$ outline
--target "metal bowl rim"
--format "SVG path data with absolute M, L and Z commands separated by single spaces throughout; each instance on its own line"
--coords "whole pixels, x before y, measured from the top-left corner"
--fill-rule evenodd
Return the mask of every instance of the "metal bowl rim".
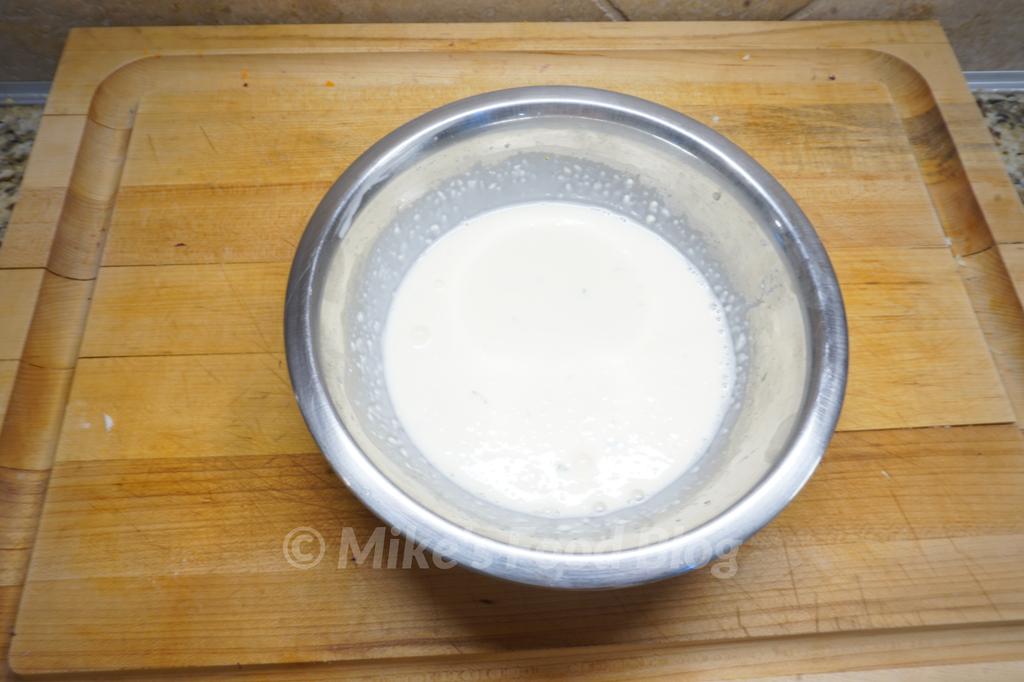
M 672 109 L 622 93 L 576 86 L 531 86 L 491 92 L 462 99 L 419 116 L 381 139 L 350 165 L 328 191 L 311 218 L 296 251 L 289 278 L 285 309 L 286 356 L 295 396 L 308 427 L 334 469 L 364 504 L 415 542 L 423 544 L 468 567 L 503 578 L 534 585 L 587 589 L 617 587 L 658 580 L 699 566 L 671 563 L 671 558 L 700 556 L 709 547 L 716 554 L 741 543 L 776 516 L 801 489 L 818 465 L 838 421 L 847 377 L 848 341 L 842 297 L 828 256 L 808 219 L 781 185 L 744 151 L 714 130 Z M 684 144 L 739 186 L 774 217 L 775 230 L 795 274 L 809 335 L 809 385 L 786 451 L 768 473 L 738 501 L 707 523 L 661 542 L 619 551 L 583 554 L 551 552 L 504 543 L 473 532 L 442 517 L 413 500 L 381 472 L 360 449 L 342 421 L 325 388 L 315 346 L 324 248 L 330 239 L 344 237 L 345 227 L 357 214 L 361 202 L 378 182 L 386 182 L 392 168 L 424 154 L 430 145 L 451 132 L 526 116 L 573 114 L 630 124 L 672 143 Z

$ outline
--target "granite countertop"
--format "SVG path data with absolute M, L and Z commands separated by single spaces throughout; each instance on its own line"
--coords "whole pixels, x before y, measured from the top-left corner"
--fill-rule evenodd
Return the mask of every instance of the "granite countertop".
M 17 197 L 17 192 L 42 114 L 42 106 L 22 106 L 2 105 L 0 109 L 0 237 L 1 241 Z M 976 98 L 1004 160 L 1008 173 L 1024 202 L 1024 92 L 1005 93 L 985 92 L 976 94 Z
M 42 114 L 42 106 L 0 106 L 0 240 L 1 242 L 17 197 L 18 190 Z
M 1004 163 L 1022 201 L 1024 201 L 1024 92 L 1000 93 L 979 93 L 976 98 L 982 111 L 1003 158 Z

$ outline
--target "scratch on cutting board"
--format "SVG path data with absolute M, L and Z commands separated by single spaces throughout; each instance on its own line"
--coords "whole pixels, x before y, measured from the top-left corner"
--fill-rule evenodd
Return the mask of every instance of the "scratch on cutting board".
M 114 424 L 114 419 L 109 414 L 105 413 L 103 414 L 104 426 L 107 433 L 113 430 Z
M 154 143 L 152 135 L 147 134 L 146 138 L 147 142 L 155 161 L 156 161 L 157 165 L 163 165 L 160 159 Z
M 219 154 L 219 151 L 216 147 L 202 124 L 200 124 L 199 128 L 203 135 L 207 143 L 212 151 Z

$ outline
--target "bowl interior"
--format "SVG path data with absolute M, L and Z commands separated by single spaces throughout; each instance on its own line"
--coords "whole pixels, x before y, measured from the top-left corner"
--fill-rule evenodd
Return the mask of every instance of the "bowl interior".
M 413 157 L 396 158 L 382 179 L 362 194 L 358 209 L 323 250 L 316 289 L 314 353 L 334 411 L 364 454 L 393 484 L 427 510 L 470 531 L 510 545 L 559 552 L 605 552 L 650 545 L 687 532 L 722 514 L 759 483 L 786 452 L 805 401 L 809 382 L 809 331 L 794 268 L 785 255 L 784 238 L 770 208 L 730 174 L 677 141 L 612 117 L 553 112 L 520 116 L 452 129 L 427 141 Z M 591 517 L 545 518 L 508 511 L 471 495 L 438 472 L 409 439 L 394 412 L 386 388 L 381 341 L 390 302 L 406 271 L 425 248 L 470 216 L 510 204 L 541 200 L 573 201 L 597 205 L 633 218 L 683 252 L 703 273 L 725 307 L 737 361 L 737 385 L 732 404 L 718 436 L 698 463 L 655 495 L 628 509 Z

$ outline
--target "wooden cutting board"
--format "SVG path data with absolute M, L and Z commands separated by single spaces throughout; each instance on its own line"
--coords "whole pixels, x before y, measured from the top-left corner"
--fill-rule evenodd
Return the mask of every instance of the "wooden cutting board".
M 469 676 L 565 675 L 748 678 L 873 670 L 868 678 L 1024 676 L 1024 444 L 1017 426 L 1024 411 L 1024 319 L 1012 278 L 1024 283 L 1024 215 L 941 30 L 933 23 L 802 23 L 378 25 L 75 30 L 65 50 L 12 224 L 0 252 L 0 407 L 7 406 L 0 438 L 0 606 L 11 668 L 19 673 L 190 672 L 208 677 Z M 364 148 L 397 125 L 444 102 L 500 87 L 557 83 L 605 87 L 661 102 L 723 132 L 770 170 L 802 205 L 830 251 L 848 307 L 852 351 L 849 389 L 839 431 L 819 471 L 787 510 L 740 549 L 732 563 L 641 588 L 593 593 L 548 591 L 505 583 L 460 569 L 338 566 L 343 528 L 365 542 L 379 524 L 334 476 L 302 424 L 282 358 L 282 302 L 289 261 L 309 214 L 332 181 Z M 285 537 L 295 528 L 313 528 L 325 539 L 323 560 L 296 569 L 286 560 Z

